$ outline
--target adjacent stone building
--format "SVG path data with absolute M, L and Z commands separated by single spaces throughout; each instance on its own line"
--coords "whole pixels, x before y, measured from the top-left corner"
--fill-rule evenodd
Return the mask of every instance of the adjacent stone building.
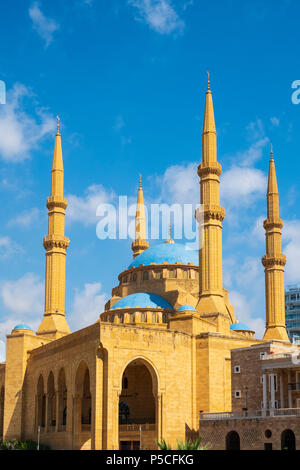
M 200 434 L 206 443 L 210 445 L 212 449 L 223 450 L 241 450 L 261 450 L 300 449 L 300 359 L 299 348 L 293 345 L 285 345 L 281 342 L 273 341 L 271 342 L 231 351 L 232 412 L 228 413 L 200 413 Z

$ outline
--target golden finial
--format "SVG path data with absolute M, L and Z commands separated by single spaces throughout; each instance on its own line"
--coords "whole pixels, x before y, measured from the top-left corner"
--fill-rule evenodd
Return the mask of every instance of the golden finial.
M 207 71 L 207 90 L 210 90 L 210 74 L 208 70 Z
M 139 175 L 139 188 L 142 188 L 142 177 L 140 172 Z
M 273 146 L 271 141 L 271 151 L 270 152 L 271 156 L 271 160 L 273 160 Z
M 57 123 L 57 131 L 56 135 L 60 135 L 60 119 L 58 113 L 56 117 Z

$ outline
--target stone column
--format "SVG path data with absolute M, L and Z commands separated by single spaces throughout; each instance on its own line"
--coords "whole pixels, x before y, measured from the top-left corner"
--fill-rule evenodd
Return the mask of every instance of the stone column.
M 59 424 L 60 411 L 59 406 L 60 408 L 60 392 L 58 391 L 56 391 L 54 397 L 55 402 L 56 406 L 55 411 L 56 411 L 55 422 L 55 432 L 58 432 L 60 423 Z
M 91 435 L 91 450 L 103 450 L 103 410 L 104 402 L 103 398 L 104 386 L 104 379 L 103 375 L 104 369 L 104 352 L 99 349 L 97 353 L 96 360 L 96 367 L 95 380 L 93 385 L 92 402 L 92 412 Z
M 162 393 L 158 392 L 157 394 L 156 401 L 156 424 L 157 440 L 159 441 L 163 438 L 162 427 Z
M 264 416 L 266 415 L 266 411 L 268 406 L 267 405 L 267 376 L 265 372 L 263 375 L 263 410 Z
M 81 431 L 81 412 L 82 398 L 80 394 L 76 392 L 73 396 L 72 413 L 72 434 L 73 438 L 72 447 L 73 449 L 77 449 L 78 441 L 78 435 Z
M 280 408 L 284 408 L 284 398 L 283 381 L 283 370 L 280 375 Z
M 48 419 L 49 419 L 48 415 L 49 409 L 49 395 L 47 392 L 45 395 L 45 431 L 46 433 L 49 432 L 49 428 Z
M 275 402 L 275 380 L 274 373 L 271 373 L 270 376 L 270 385 L 271 391 L 270 389 L 271 395 L 271 406 L 270 415 L 274 416 Z
M 292 390 L 288 388 L 288 407 L 291 408 L 292 408 Z M 288 384 L 292 383 L 291 382 L 291 371 L 288 371 Z
M 118 450 L 119 448 L 119 398 L 122 391 L 118 389 L 118 390 L 114 389 L 112 393 L 113 397 L 112 410 L 112 435 L 111 439 L 112 449 L 114 450 Z

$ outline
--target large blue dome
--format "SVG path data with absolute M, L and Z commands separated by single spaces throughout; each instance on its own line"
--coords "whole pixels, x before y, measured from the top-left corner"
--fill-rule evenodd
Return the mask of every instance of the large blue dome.
M 158 264 L 159 265 L 164 263 L 171 264 L 175 264 L 178 262 L 185 265 L 192 263 L 197 266 L 199 263 L 197 250 L 188 250 L 185 245 L 176 243 L 161 243 L 149 248 L 136 257 L 134 261 L 130 264 L 129 269 L 133 267 L 137 267 L 141 265 L 148 266 L 152 263 Z
M 151 293 L 136 293 L 127 296 L 121 299 L 114 304 L 111 308 L 112 309 L 137 308 L 135 307 L 146 308 L 160 308 L 173 310 L 172 306 L 163 298 L 155 294 Z

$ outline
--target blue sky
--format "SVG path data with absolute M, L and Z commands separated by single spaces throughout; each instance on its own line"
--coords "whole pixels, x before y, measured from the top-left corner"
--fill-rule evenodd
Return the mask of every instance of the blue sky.
M 68 251 L 66 306 L 69 322 L 73 331 L 96 320 L 117 281 L 117 276 L 131 261 L 130 240 L 97 240 L 95 209 L 100 202 L 115 203 L 118 195 L 127 195 L 132 201 L 136 196 L 139 171 L 143 176 L 145 202 L 199 202 L 196 166 L 201 160 L 201 134 L 206 82 L 206 69 L 210 69 L 218 137 L 218 158 L 223 167 L 221 194 L 227 216 L 224 222 L 224 284 L 229 290 L 238 318 L 262 333 L 264 322 L 264 274 L 260 259 L 265 250 L 262 221 L 266 213 L 265 194 L 270 142 L 273 142 L 280 195 L 281 213 L 284 220 L 284 251 L 287 255 L 286 284 L 299 283 L 300 245 L 299 177 L 300 171 L 299 154 L 300 106 L 292 103 L 292 83 L 300 77 L 300 57 L 298 53 L 300 3 L 296 0 L 266 0 L 262 1 L 214 0 L 208 2 L 200 0 L 46 0 L 37 2 L 7 2 L 0 16 L 0 79 L 5 82 L 7 90 L 6 105 L 0 105 L 0 198 L 2 210 L 0 214 L 0 338 L 22 319 L 36 328 L 42 318 L 45 262 L 42 240 L 47 230 L 47 212 L 45 202 L 50 190 L 50 172 L 54 141 L 56 112 L 61 116 L 66 195 L 69 201 L 65 233 L 71 241 Z

